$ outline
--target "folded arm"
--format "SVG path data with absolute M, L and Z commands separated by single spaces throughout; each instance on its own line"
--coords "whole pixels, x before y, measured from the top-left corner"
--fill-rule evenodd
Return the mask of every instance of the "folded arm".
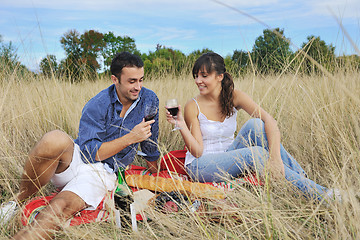
M 238 109 L 242 109 L 248 113 L 252 117 L 261 119 L 264 123 L 265 128 L 265 132 L 267 137 L 269 148 L 269 153 L 270 157 L 269 162 L 270 171 L 271 171 L 273 175 L 280 177 L 284 177 L 284 166 L 281 158 L 280 149 L 280 131 L 274 118 L 257 104 L 246 94 L 239 90 L 234 90 L 234 106 Z

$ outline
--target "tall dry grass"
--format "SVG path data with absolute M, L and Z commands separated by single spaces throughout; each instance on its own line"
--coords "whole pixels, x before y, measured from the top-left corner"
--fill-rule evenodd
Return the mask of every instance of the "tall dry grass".
M 163 214 L 150 209 L 147 213 L 150 220 L 140 224 L 138 234 L 128 229 L 118 230 L 114 223 L 97 223 L 67 228 L 55 235 L 59 239 L 355 239 L 360 237 L 360 205 L 354 196 L 360 187 L 360 96 L 360 80 L 358 71 L 338 72 L 335 76 L 303 76 L 299 75 L 267 76 L 258 77 L 250 75 L 235 80 L 235 85 L 247 93 L 277 120 L 282 134 L 282 142 L 285 147 L 301 164 L 311 179 L 324 186 L 340 188 L 346 193 L 342 203 L 332 203 L 328 206 L 300 197 L 293 192 L 288 184 L 279 184 L 268 187 L 250 188 L 237 185 L 229 195 L 227 200 L 235 204 L 226 211 L 231 211 L 237 220 L 224 214 L 219 223 L 214 222 L 206 216 L 201 216 L 186 211 L 178 214 Z M 45 132 L 55 129 L 62 129 L 75 139 L 82 108 L 87 101 L 98 92 L 112 83 L 109 78 L 72 84 L 52 78 L 20 77 L 13 73 L 3 73 L 0 82 L 0 178 L 1 201 L 7 201 L 13 197 L 18 188 L 23 164 L 29 151 Z M 198 92 L 190 74 L 178 77 L 167 75 L 146 79 L 144 85 L 157 93 L 162 107 L 167 98 L 177 97 L 182 106 Z M 160 127 L 159 146 L 162 152 L 183 148 L 184 144 L 179 133 L 170 131 L 172 127 L 166 122 L 164 109 L 160 108 Z M 6 229 L 0 229 L 0 238 L 5 238 L 14 234 L 22 226 L 14 220 Z M 240 111 L 238 122 L 238 129 L 250 117 Z M 53 190 L 50 185 L 45 187 L 41 194 L 47 194 Z

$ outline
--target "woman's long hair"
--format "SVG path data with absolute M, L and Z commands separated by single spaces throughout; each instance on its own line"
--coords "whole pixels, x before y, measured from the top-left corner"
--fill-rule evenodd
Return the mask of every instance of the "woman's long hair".
M 224 74 L 224 77 L 221 82 L 220 103 L 221 108 L 221 112 L 224 116 L 229 117 L 234 114 L 233 94 L 234 90 L 234 83 L 232 78 L 230 74 L 226 70 L 224 60 L 218 53 L 209 52 L 200 56 L 195 62 L 192 72 L 194 80 L 198 74 L 200 70 L 206 70 L 209 74 L 215 71 L 217 75 Z

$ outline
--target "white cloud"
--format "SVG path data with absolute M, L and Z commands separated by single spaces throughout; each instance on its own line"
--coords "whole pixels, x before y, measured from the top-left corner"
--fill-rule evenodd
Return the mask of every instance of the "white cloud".
M 82 33 L 86 30 L 93 29 L 104 33 L 111 31 L 120 36 L 126 35 L 134 38 L 139 49 L 148 49 L 155 50 L 156 42 L 183 51 L 191 51 L 205 46 L 210 47 L 241 49 L 244 41 L 251 47 L 255 38 L 261 34 L 263 29 L 270 27 L 277 27 L 284 28 L 286 37 L 290 32 L 294 38 L 305 40 L 308 34 L 317 34 L 318 29 L 326 29 L 322 34 L 329 36 L 333 29 L 338 30 L 338 26 L 329 9 L 333 11 L 345 23 L 355 25 L 359 22 L 360 14 L 360 0 L 232 0 L 90 0 L 63 0 L 59 1 L 39 0 L 1 0 L 0 32 L 5 42 L 12 41 L 16 46 L 20 46 L 22 52 L 28 53 L 32 50 L 43 57 L 47 54 L 44 49 L 50 54 L 62 51 L 59 38 L 70 29 L 75 29 Z M 352 35 L 359 36 L 358 30 L 353 30 Z
M 215 8 L 222 4 L 216 3 L 218 2 L 237 7 L 249 7 L 269 5 L 278 3 L 280 0 L 254 0 L 250 1 L 244 0 L 205 0 L 182 0 L 178 1 L 164 0 L 131 0 L 133 1 L 125 0 L 104 0 L 100 1 L 96 0 L 75 0 L 77 1 L 69 0 L 56 1 L 42 0 L 4 0 L 2 3 L 3 7 L 33 8 L 62 9 L 85 10 L 110 10 L 118 8 L 120 12 L 123 9 L 128 10 L 141 11 L 142 8 L 146 10 L 153 9 L 170 8 L 183 10 L 187 9 L 188 10 L 194 9 L 199 10 L 206 10 L 210 8 Z
M 107 13 L 106 17 L 110 21 L 126 15 L 132 17 L 164 18 L 173 19 L 194 19 L 194 21 L 203 21 L 211 24 L 227 26 L 239 26 L 254 23 L 265 25 L 267 24 L 271 25 L 271 21 L 284 20 L 284 19 L 291 20 L 303 14 L 322 15 L 331 16 L 329 9 L 332 9 L 336 15 L 341 15 L 342 18 L 349 18 L 360 17 L 359 8 L 360 0 L 348 0 L 344 1 L 332 0 L 297 0 L 293 1 L 283 0 L 254 0 L 250 1 L 246 0 L 180 0 L 176 1 L 166 0 L 104 0 L 100 1 L 96 0 L 79 0 L 75 1 L 71 0 L 54 1 L 44 0 L 5 0 L 3 7 L 31 8 L 36 9 L 65 10 L 70 12 L 63 12 L 61 21 L 80 21 L 88 17 L 84 14 L 93 11 L 92 16 L 96 18 L 99 11 Z
M 186 40 L 194 38 L 196 32 L 193 30 L 180 29 L 172 27 L 161 27 L 153 26 L 153 33 L 150 35 L 149 36 L 150 39 L 157 39 L 166 41 L 167 40 L 177 39 L 178 40 Z
M 354 18 L 359 19 L 360 15 L 360 1 L 358 0 L 348 0 L 344 1 L 334 0 L 324 0 L 322 1 L 307 1 L 306 4 L 312 10 L 313 14 L 319 14 L 325 16 L 332 16 L 334 13 L 336 17 L 344 18 Z

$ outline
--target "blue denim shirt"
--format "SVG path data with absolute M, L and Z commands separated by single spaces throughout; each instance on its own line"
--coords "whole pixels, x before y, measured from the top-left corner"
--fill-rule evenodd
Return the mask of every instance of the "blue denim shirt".
M 130 132 L 134 127 L 142 121 L 145 116 L 145 105 L 154 105 L 159 109 L 159 102 L 158 98 L 154 92 L 144 87 L 140 91 L 138 99 L 134 102 L 128 110 L 123 118 L 120 115 L 123 106 L 119 100 L 116 91 L 115 84 L 111 86 L 103 90 L 87 102 L 83 109 L 79 127 L 79 133 L 78 137 L 74 142 L 79 145 L 81 151 L 82 159 L 85 163 L 93 163 L 97 162 L 95 159 L 96 154 L 102 143 L 114 140 L 123 136 Z M 152 124 L 151 130 L 152 134 L 150 138 L 140 143 L 141 150 L 146 154 L 145 159 L 148 161 L 156 161 L 160 155 L 157 144 L 159 128 L 158 122 L 159 118 L 159 110 L 155 117 L 155 123 Z M 127 147 L 115 155 L 102 161 L 115 171 L 120 167 L 125 167 L 133 162 L 139 143 L 135 143 Z

